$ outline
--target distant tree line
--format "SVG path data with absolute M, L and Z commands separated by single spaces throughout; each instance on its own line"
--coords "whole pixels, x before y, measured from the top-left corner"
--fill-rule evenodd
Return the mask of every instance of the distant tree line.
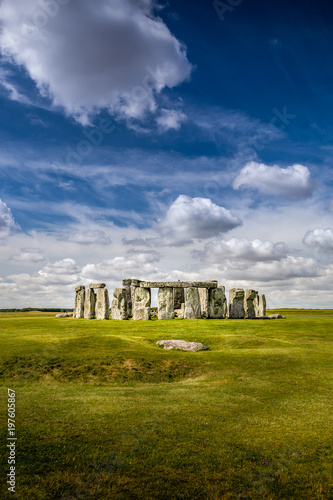
M 14 308 L 8 308 L 0 309 L 0 312 L 28 312 L 32 311 L 45 312 L 71 312 L 74 310 L 72 309 L 50 308 L 38 308 L 28 307 L 26 308 L 20 308 L 22 309 Z

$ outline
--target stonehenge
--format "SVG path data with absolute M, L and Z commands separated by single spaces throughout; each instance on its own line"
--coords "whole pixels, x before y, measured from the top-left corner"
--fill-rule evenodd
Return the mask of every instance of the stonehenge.
M 264 294 L 259 295 L 256 290 L 250 289 L 232 288 L 229 292 L 229 305 L 227 301 L 224 286 L 218 286 L 217 280 L 199 281 L 183 281 L 163 282 L 143 281 L 135 279 L 123 279 L 121 288 L 114 288 L 111 306 L 111 316 L 113 320 L 127 320 L 131 317 L 134 321 L 151 319 L 151 288 L 158 288 L 158 308 L 157 316 L 158 320 L 171 320 L 175 318 L 194 319 L 200 319 L 204 316 L 208 319 L 245 319 L 266 318 L 266 299 Z M 80 285 L 75 288 L 75 300 L 73 318 L 109 320 L 110 314 L 109 294 L 105 283 L 91 283 L 86 291 L 85 286 Z

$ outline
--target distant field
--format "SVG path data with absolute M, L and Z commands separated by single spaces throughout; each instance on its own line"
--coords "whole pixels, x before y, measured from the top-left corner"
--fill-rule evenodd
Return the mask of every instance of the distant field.
M 286 316 L 286 320 L 186 320 L 137 322 L 55 319 L 55 313 L 0 313 L 0 372 L 2 391 L 0 414 L 1 424 L 1 466 L 3 471 L 0 498 L 31 499 L 164 499 L 254 499 L 333 499 L 333 310 L 305 310 L 287 309 L 276 311 Z M 9 471 L 7 441 L 7 388 L 16 390 L 17 461 L 16 466 L 16 494 L 8 492 L 5 476 Z M 202 342 L 211 350 L 193 353 L 164 350 L 156 346 L 156 340 L 171 338 Z

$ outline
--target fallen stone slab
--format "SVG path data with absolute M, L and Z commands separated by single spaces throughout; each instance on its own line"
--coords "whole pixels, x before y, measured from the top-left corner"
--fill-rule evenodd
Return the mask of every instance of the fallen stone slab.
M 160 346 L 164 346 L 164 349 L 169 350 L 174 349 L 178 349 L 190 352 L 194 352 L 204 350 L 209 350 L 209 347 L 205 346 L 201 343 L 192 342 L 188 342 L 183 340 L 160 340 L 155 343 Z
M 271 319 L 286 319 L 286 317 L 279 314 L 274 314 L 266 316 Z
M 73 315 L 73 313 L 61 313 L 59 314 L 58 314 L 54 317 L 59 318 L 72 317 Z

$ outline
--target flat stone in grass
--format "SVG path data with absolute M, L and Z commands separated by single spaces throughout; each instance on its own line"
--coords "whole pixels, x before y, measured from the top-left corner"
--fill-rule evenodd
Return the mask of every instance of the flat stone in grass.
M 54 317 L 59 318 L 72 317 L 73 315 L 73 313 L 61 313 L 59 314 L 58 314 Z
M 183 340 L 160 340 L 155 343 L 160 346 L 164 346 L 164 349 L 168 350 L 175 349 L 180 349 L 186 351 L 193 352 L 203 350 L 209 350 L 209 347 L 205 346 L 201 343 L 192 342 L 188 342 Z
M 286 317 L 279 314 L 271 314 L 273 315 L 269 315 L 268 318 L 271 319 L 286 319 Z

